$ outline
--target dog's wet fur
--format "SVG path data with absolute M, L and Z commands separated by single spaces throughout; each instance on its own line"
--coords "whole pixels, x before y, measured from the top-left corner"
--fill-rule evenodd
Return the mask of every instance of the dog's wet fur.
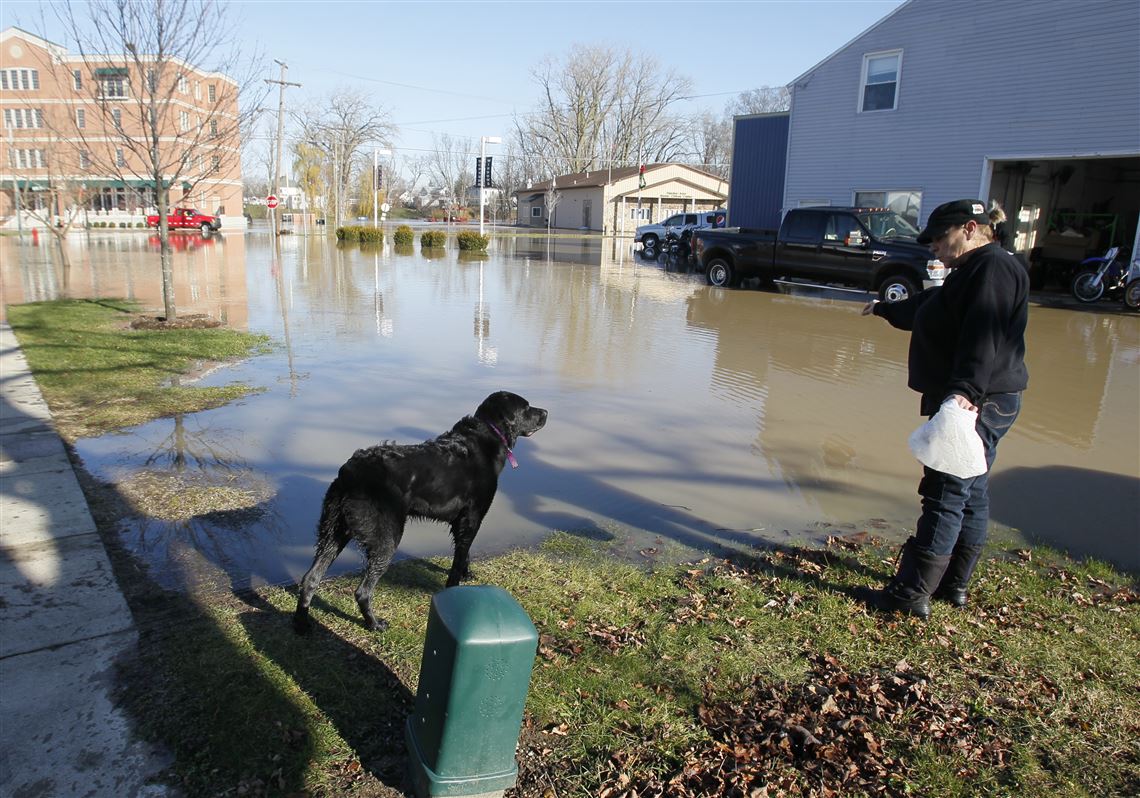
M 388 442 L 355 452 L 339 471 L 323 499 L 314 562 L 301 581 L 293 628 L 302 634 L 311 628 L 309 606 L 323 575 L 351 539 L 355 539 L 365 553 L 365 571 L 355 594 L 366 628 L 382 631 L 388 625 L 372 613 L 371 601 L 377 582 L 388 568 L 400 542 L 408 519 L 427 519 L 449 524 L 455 552 L 446 584 L 450 588 L 470 578 L 469 549 L 496 494 L 499 476 L 518 438 L 532 435 L 546 424 L 548 411 L 532 406 L 518 394 L 502 391 L 489 395 L 472 415 L 462 418 L 449 431 L 432 440 L 410 446 Z

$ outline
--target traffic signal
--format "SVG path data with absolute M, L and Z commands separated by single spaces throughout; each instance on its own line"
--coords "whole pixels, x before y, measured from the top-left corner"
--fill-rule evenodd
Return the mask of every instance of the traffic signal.
M 487 156 L 484 161 L 483 168 L 484 170 L 483 175 L 482 186 L 485 188 L 493 188 L 492 177 L 492 156 Z
M 375 187 L 377 191 L 383 187 L 383 175 L 382 166 L 378 165 L 377 164 L 375 174 Z

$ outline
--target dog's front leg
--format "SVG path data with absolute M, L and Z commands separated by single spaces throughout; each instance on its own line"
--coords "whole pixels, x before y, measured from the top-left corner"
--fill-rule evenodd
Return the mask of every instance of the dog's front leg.
M 465 520 L 452 523 L 451 532 L 454 542 L 454 551 L 453 562 L 447 580 L 446 587 L 454 587 L 464 580 L 470 580 L 472 576 L 469 564 L 469 551 L 478 530 L 477 526 L 473 526 Z

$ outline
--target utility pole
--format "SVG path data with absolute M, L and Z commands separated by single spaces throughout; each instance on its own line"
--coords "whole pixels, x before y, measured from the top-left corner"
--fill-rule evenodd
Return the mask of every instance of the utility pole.
M 283 143 L 283 127 L 285 96 L 285 87 L 290 86 L 301 88 L 301 83 L 287 82 L 285 78 L 288 67 L 285 62 L 275 59 L 274 60 L 280 67 L 280 78 L 276 80 L 265 79 L 266 84 L 279 84 L 279 102 L 277 132 L 277 147 L 273 181 L 273 196 L 279 197 L 281 164 Z M 280 228 L 276 216 L 276 209 L 270 209 L 271 220 L 274 236 L 277 237 L 280 233 Z

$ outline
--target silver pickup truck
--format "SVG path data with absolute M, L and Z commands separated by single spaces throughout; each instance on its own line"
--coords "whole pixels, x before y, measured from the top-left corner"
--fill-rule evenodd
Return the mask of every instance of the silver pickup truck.
M 711 211 L 692 212 L 673 214 L 660 223 L 638 226 L 636 230 L 634 239 L 636 243 L 641 243 L 648 249 L 656 249 L 664 238 L 667 232 L 673 232 L 679 235 L 684 230 L 691 229 L 722 228 L 726 226 L 727 213 L 723 208 Z

